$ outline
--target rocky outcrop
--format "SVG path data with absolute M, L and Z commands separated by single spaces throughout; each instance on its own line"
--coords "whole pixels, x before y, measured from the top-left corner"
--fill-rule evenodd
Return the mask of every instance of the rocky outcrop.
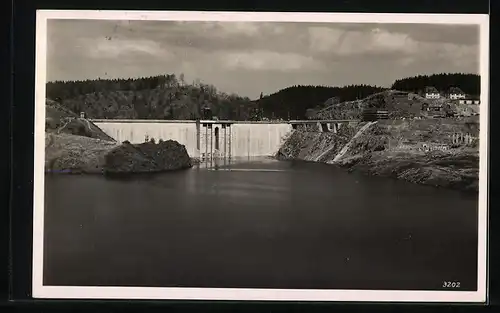
M 357 125 L 353 126 L 345 124 L 340 127 L 337 133 L 329 132 L 322 132 L 303 130 L 297 130 L 291 133 L 291 134 L 280 148 L 276 156 L 278 159 L 285 160 L 291 160 L 291 159 L 308 161 L 323 162 L 327 162 L 333 159 L 337 154 L 351 139 L 357 132 L 362 125 Z
M 156 144 L 151 142 L 141 144 L 119 143 L 75 135 L 46 133 L 45 162 L 46 172 L 55 173 L 86 174 L 120 174 L 149 173 L 191 168 L 191 161 L 184 146 L 175 141 L 167 141 Z
M 429 120 L 392 120 L 380 121 L 371 125 L 361 122 L 357 127 L 339 134 L 327 133 L 316 133 L 297 130 L 290 136 L 281 148 L 278 154 L 278 158 L 312 161 L 334 164 L 346 168 L 350 171 L 356 171 L 372 175 L 396 178 L 420 184 L 471 191 L 477 191 L 479 187 L 479 155 L 477 138 L 479 134 L 478 122 L 473 120 Z
M 184 145 L 172 140 L 157 143 L 149 142 L 134 145 L 129 143 L 124 143 L 120 146 L 113 149 L 105 154 L 104 173 L 110 175 L 159 172 L 183 169 L 192 167 L 191 160 Z

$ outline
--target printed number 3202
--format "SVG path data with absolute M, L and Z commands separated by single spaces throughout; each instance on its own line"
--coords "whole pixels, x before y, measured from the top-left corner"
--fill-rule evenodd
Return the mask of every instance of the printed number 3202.
M 443 286 L 441 287 L 446 288 L 460 288 L 460 282 L 456 282 L 447 281 L 443 282 Z

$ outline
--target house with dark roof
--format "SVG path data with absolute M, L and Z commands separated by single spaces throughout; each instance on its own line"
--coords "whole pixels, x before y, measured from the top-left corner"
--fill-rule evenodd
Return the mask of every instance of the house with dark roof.
M 466 98 L 466 94 L 460 88 L 456 87 L 451 87 L 448 92 L 448 98 L 451 100 L 465 99 Z
M 427 86 L 426 88 L 425 86 L 424 94 L 426 99 L 439 99 L 441 96 L 439 92 L 435 87 L 431 86 Z

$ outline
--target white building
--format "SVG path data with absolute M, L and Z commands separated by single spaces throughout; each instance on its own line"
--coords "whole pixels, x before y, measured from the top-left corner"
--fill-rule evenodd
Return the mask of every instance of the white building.
M 480 100 L 478 99 L 460 99 L 459 102 L 459 104 L 468 105 L 478 105 L 480 104 Z
M 426 93 L 425 96 L 426 99 L 440 99 L 441 95 L 438 93 Z
M 465 99 L 466 95 L 464 94 L 456 94 L 452 93 L 454 94 L 449 94 L 449 99 L 454 100 L 461 99 Z

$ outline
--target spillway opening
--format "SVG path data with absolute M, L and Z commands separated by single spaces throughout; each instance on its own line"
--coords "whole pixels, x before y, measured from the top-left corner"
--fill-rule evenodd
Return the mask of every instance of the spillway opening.
M 215 150 L 219 150 L 219 127 L 215 127 Z

